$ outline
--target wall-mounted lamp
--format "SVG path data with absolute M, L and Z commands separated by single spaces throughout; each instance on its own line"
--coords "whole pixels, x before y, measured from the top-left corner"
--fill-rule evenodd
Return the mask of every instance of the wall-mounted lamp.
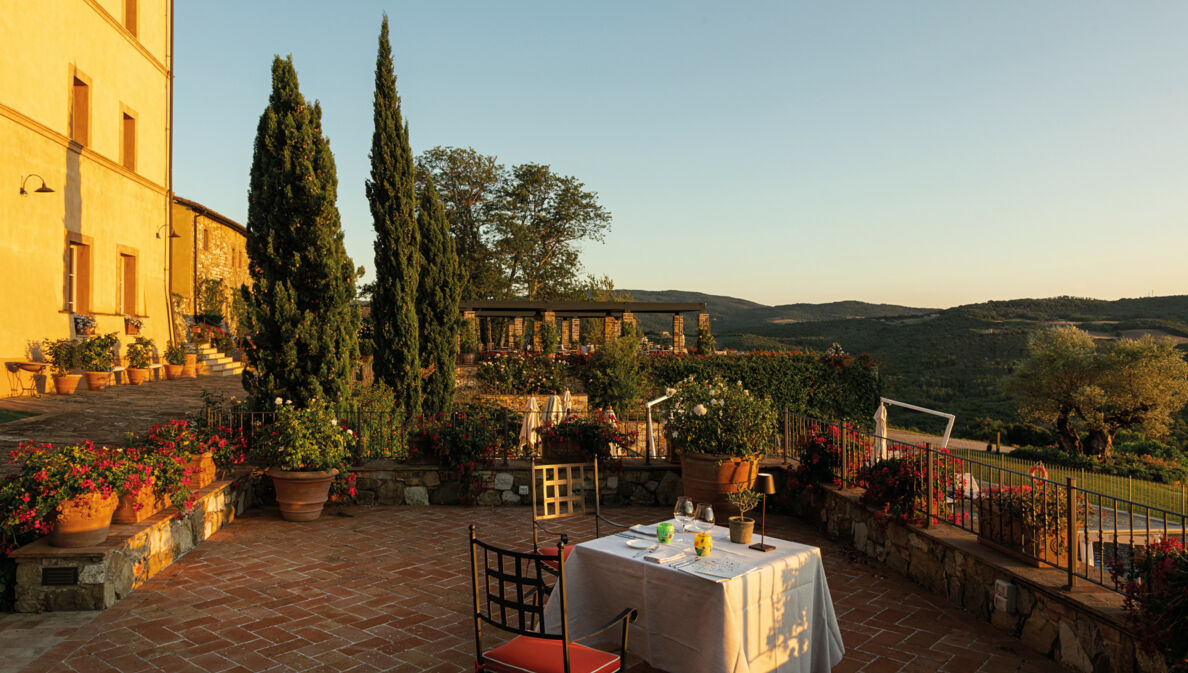
M 170 231 L 168 237 L 170 239 L 177 239 L 182 237 L 170 226 Z M 167 224 L 159 227 L 156 233 L 156 238 L 161 239 L 161 232 L 169 225 Z
M 25 187 L 27 181 L 30 178 L 36 177 L 41 182 L 41 186 L 33 191 L 37 193 L 53 193 L 54 189 L 47 187 L 44 180 L 40 175 L 34 174 L 30 174 L 30 175 L 23 177 L 19 193 L 23 195 L 29 194 Z

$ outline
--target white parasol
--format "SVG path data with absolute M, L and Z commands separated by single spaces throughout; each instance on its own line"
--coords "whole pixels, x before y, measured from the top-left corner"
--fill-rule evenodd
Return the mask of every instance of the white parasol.
M 519 445 L 522 447 L 526 445 L 534 450 L 539 441 L 537 434 L 537 430 L 541 424 L 540 412 L 534 397 L 529 394 L 524 414 L 524 419 L 519 436 Z
M 887 410 L 885 405 L 881 402 L 874 416 L 875 423 L 876 447 L 876 454 L 880 460 L 888 458 L 887 445 Z
M 572 397 L 569 389 L 565 388 L 561 397 L 562 406 L 565 414 L 568 415 L 573 412 L 572 405 Z
M 557 425 L 564 420 L 566 413 L 561 396 L 554 394 L 547 399 L 543 413 L 543 422 L 553 425 Z

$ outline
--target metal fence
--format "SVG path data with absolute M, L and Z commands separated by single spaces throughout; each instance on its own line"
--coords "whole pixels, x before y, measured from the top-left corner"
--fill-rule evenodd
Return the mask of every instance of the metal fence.
M 983 542 L 1034 563 L 1046 564 L 1065 571 L 1070 588 L 1080 579 L 1117 591 L 1123 591 L 1110 572 L 1122 566 L 1151 543 L 1170 536 L 1188 540 L 1188 516 L 1183 508 L 1169 508 L 1135 500 L 1115 490 L 1119 482 L 1098 481 L 1088 487 L 1071 474 L 1054 479 L 995 455 L 981 456 L 972 451 L 959 455 L 927 445 L 915 445 L 877 436 L 841 423 L 786 413 L 785 436 L 790 458 L 798 460 L 813 438 L 825 438 L 833 453 L 834 472 L 843 487 L 860 487 L 859 471 L 884 459 L 898 458 L 914 465 L 924 481 L 925 526 L 942 522 L 976 534 Z M 1136 480 L 1131 480 L 1129 494 L 1134 492 Z

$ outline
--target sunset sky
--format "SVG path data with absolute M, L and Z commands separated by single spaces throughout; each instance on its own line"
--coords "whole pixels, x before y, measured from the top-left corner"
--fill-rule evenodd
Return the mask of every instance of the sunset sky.
M 1067 294 L 1107 298 L 1188 293 L 1188 86 L 1183 75 L 1188 59 L 1188 4 L 1167 2 L 826 3 L 760 2 L 389 2 L 209 1 L 176 4 L 175 191 L 246 224 L 247 184 L 256 125 L 269 96 L 271 56 L 292 54 L 304 96 L 320 100 L 338 171 L 339 199 L 348 250 L 355 262 L 372 270 L 372 228 L 363 186 L 368 172 L 375 56 L 382 11 L 389 12 L 398 84 L 414 153 L 439 145 L 471 147 L 506 164 L 538 162 L 583 181 L 615 218 L 606 243 L 586 246 L 585 270 L 611 276 L 619 287 L 694 290 L 774 304 L 849 299 L 937 307 L 987 300 Z

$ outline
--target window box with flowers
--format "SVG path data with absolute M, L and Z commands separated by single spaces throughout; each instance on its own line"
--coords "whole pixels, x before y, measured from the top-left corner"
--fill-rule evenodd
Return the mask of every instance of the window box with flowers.
M 87 336 L 94 334 L 96 326 L 96 321 L 92 315 L 74 313 L 72 317 L 76 335 Z
M 776 414 L 770 401 L 750 392 L 740 382 L 729 383 L 719 379 L 701 380 L 689 377 L 668 391 L 670 403 L 666 430 L 681 449 L 682 478 L 685 495 L 699 501 L 711 503 L 717 511 L 735 515 L 739 512 L 728 500 L 729 494 L 752 487 L 757 470 L 757 463 L 776 440 Z
M 20 471 L 0 484 L 0 550 L 8 550 L 37 536 L 48 534 L 49 545 L 60 547 L 91 547 L 105 542 L 120 493 L 127 491 L 128 478 L 135 466 L 117 449 L 96 446 L 89 441 L 79 444 L 55 446 L 48 443 L 25 442 L 8 455 L 12 463 L 20 465 Z
M 139 335 L 144 324 L 142 319 L 130 316 L 124 316 L 125 335 Z
M 542 457 L 545 461 L 564 462 L 586 462 L 594 460 L 607 461 L 612 459 L 611 445 L 616 445 L 624 449 L 635 442 L 636 435 L 634 431 L 623 432 L 619 430 L 614 416 L 601 410 L 594 410 L 590 416 L 570 415 L 557 424 L 547 424 L 539 430 L 542 440 Z
M 275 401 L 275 422 L 257 436 L 251 452 L 251 462 L 259 468 L 264 468 L 274 485 L 282 518 L 289 521 L 312 521 L 319 517 L 328 498 L 332 482 L 341 474 L 346 481 L 353 482 L 355 474 L 347 469 L 355 442 L 354 432 L 343 425 L 328 404 L 316 398 L 302 409 L 278 397 Z

